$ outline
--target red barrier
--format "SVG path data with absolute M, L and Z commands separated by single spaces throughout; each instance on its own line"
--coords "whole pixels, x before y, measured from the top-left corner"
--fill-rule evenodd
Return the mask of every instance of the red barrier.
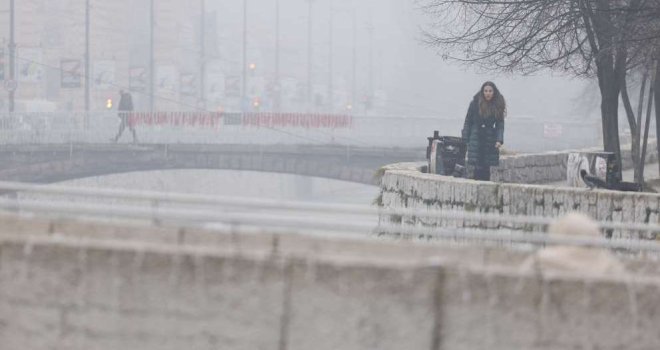
M 216 112 L 156 112 L 152 113 L 146 112 L 132 112 L 129 116 L 128 121 L 131 126 L 176 126 L 189 127 L 212 128 L 219 128 L 222 124 L 222 113 Z
M 241 125 L 245 127 L 284 128 L 302 128 L 327 129 L 350 128 L 352 124 L 352 117 L 347 115 L 315 114 L 289 113 L 242 113 L 204 112 L 133 112 L 129 114 L 128 121 L 131 126 L 165 126 L 211 128 L 218 128 L 222 125 Z
M 243 115 L 243 126 L 275 128 L 281 127 L 320 128 L 334 129 L 341 128 L 350 128 L 352 125 L 352 117 L 347 115 L 313 114 L 291 113 L 247 113 Z

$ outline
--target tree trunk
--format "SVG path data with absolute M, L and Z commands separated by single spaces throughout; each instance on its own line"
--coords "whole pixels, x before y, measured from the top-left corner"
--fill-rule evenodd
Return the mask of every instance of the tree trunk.
M 637 117 L 637 126 L 636 145 L 637 149 L 641 151 L 641 145 L 642 117 L 643 111 L 645 90 L 646 84 L 648 77 L 648 69 L 643 73 L 638 102 Z M 642 185 L 641 170 L 641 154 L 638 154 L 638 158 L 634 169 L 634 179 L 636 183 Z
M 657 68 L 658 62 L 656 59 L 656 69 L 654 81 L 655 85 L 654 95 L 655 105 L 656 130 L 656 148 L 658 153 L 658 157 L 660 158 L 660 99 L 660 70 Z M 658 165 L 660 173 L 660 159 L 659 159 Z
M 589 44 L 594 55 L 596 70 L 601 96 L 601 111 L 603 142 L 604 150 L 615 154 L 615 172 L 614 177 L 620 181 L 622 177 L 622 166 L 618 128 L 618 107 L 621 77 L 625 77 L 626 59 L 625 50 L 617 50 L 614 44 L 614 39 L 616 31 L 612 21 L 609 1 L 579 1 L 580 11 L 583 18 Z
M 641 183 L 643 187 L 644 179 L 644 172 L 646 160 L 646 153 L 647 147 L 651 113 L 653 105 L 655 86 L 657 82 L 655 78 L 657 77 L 658 66 L 657 68 L 658 61 L 654 61 L 653 67 L 651 75 L 652 79 L 649 89 L 648 102 L 647 107 L 645 127 L 643 140 L 641 152 L 641 158 L 640 165 L 641 169 L 640 174 L 642 181 Z
M 639 159 L 639 144 L 637 134 L 638 126 L 635 119 L 635 115 L 630 100 L 628 93 L 627 86 L 627 82 L 625 76 L 620 82 L 621 97 L 624 105 L 627 118 L 630 130 L 631 156 L 635 173 L 637 172 Z
M 618 121 L 618 112 L 619 90 L 615 75 L 611 65 L 601 65 L 601 69 L 598 73 L 598 77 L 602 100 L 601 101 L 601 108 L 602 128 L 604 151 L 614 153 L 616 160 L 616 178 L 620 181 L 622 178 L 622 167 Z

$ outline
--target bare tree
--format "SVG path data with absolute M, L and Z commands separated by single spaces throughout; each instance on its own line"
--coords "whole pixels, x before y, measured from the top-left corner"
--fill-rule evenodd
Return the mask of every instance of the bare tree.
M 421 0 L 422 9 L 433 19 L 434 24 L 425 31 L 427 43 L 441 49 L 443 57 L 450 58 L 491 70 L 528 73 L 544 69 L 552 69 L 578 76 L 596 76 L 601 96 L 601 115 L 604 149 L 616 154 L 619 177 L 621 177 L 621 158 L 618 119 L 619 97 L 622 93 L 632 134 L 639 135 L 639 129 L 627 97 L 627 72 L 641 62 L 642 50 L 632 50 L 633 46 L 641 46 L 640 33 L 644 23 L 642 19 L 650 12 L 646 5 L 651 1 L 635 0 L 503 0 L 499 1 L 479 0 Z
M 658 105 L 659 100 L 657 83 L 660 79 L 657 67 L 660 50 L 660 0 L 645 0 L 640 3 L 639 10 L 632 14 L 633 19 L 628 38 L 626 38 L 627 48 L 630 58 L 628 64 L 632 73 L 641 76 L 641 83 L 636 122 L 634 117 L 627 92 L 627 87 L 631 82 L 626 82 L 625 77 L 621 82 L 621 95 L 629 121 L 634 121 L 637 133 L 632 133 L 633 158 L 635 159 L 635 181 L 644 184 L 644 166 L 646 158 L 646 152 L 651 111 L 654 103 Z M 650 82 L 646 109 L 646 121 L 642 120 L 646 91 L 646 83 L 650 78 Z M 660 119 L 659 110 L 656 106 L 656 121 Z M 660 144 L 657 144 L 658 150 L 660 150 Z M 644 132 L 642 137 L 642 128 Z
M 660 157 L 660 102 L 660 71 L 656 70 L 655 83 L 655 87 L 654 94 L 655 106 L 656 138 L 656 147 L 657 153 Z M 660 63 L 660 59 L 656 59 L 656 67 Z M 659 173 L 660 171 L 660 160 L 658 163 Z

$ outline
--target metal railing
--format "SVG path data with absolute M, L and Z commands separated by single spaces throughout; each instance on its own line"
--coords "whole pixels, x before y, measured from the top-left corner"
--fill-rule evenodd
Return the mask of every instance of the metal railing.
M 159 225 L 191 226 L 234 230 L 238 228 L 272 232 L 276 231 L 297 232 L 304 234 L 327 234 L 356 237 L 366 237 L 385 234 L 389 237 L 420 237 L 426 240 L 457 240 L 481 243 L 485 242 L 583 246 L 638 251 L 660 252 L 660 243 L 639 239 L 611 239 L 554 235 L 501 228 L 497 229 L 486 229 L 472 228 L 476 224 L 526 225 L 544 227 L 552 222 L 553 218 L 467 212 L 383 208 L 366 206 L 312 203 L 258 199 L 140 191 L 98 189 L 0 182 L 0 189 L 6 193 L 0 200 L 0 208 L 5 211 L 53 216 L 109 218 L 121 220 L 139 220 Z M 444 221 L 445 223 L 470 221 L 470 227 L 449 224 L 436 227 L 407 227 L 379 221 L 379 217 L 391 215 L 422 217 Z M 599 222 L 600 228 L 605 229 L 652 233 L 660 233 L 660 225 L 623 222 Z
M 435 130 L 440 130 L 443 135 L 459 135 L 463 122 L 462 118 L 418 117 L 383 117 L 313 114 L 259 113 L 157 112 L 152 114 L 146 113 L 135 113 L 133 118 L 140 143 L 192 143 L 277 144 L 338 144 L 380 147 L 425 147 L 425 139 Z M 109 143 L 116 134 L 120 121 L 117 112 L 76 113 L 72 112 L 50 112 L 46 113 L 26 113 L 0 114 L 0 144 L 14 144 Z M 563 128 L 565 134 L 560 143 L 555 139 L 544 139 L 544 123 L 540 121 L 509 118 L 507 126 L 507 147 L 522 152 L 531 152 L 555 149 L 559 147 L 580 148 L 593 146 L 599 143 L 599 126 L 593 122 L 581 123 L 572 123 Z M 123 142 L 131 142 L 130 132 L 126 129 Z

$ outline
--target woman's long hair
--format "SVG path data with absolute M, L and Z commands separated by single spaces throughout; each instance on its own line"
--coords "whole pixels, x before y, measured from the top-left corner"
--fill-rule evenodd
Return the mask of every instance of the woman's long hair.
M 494 83 L 490 81 L 486 81 L 482 86 L 479 92 L 474 96 L 477 100 L 479 107 L 479 112 L 482 117 L 494 116 L 498 119 L 503 120 L 506 116 L 507 111 L 506 108 L 506 103 L 504 98 Z M 490 101 L 486 100 L 483 93 L 485 86 L 491 86 L 494 92 L 493 97 Z

